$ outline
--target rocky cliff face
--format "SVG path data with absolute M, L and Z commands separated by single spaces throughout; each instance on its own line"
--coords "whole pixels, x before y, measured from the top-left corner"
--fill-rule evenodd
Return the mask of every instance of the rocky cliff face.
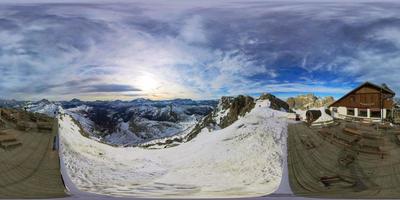
M 249 96 L 240 95 L 236 97 L 222 97 L 220 100 L 218 105 L 214 111 L 205 117 L 192 129 L 190 133 L 186 136 L 185 141 L 189 141 L 198 135 L 203 128 L 207 128 L 210 130 L 218 129 L 222 129 L 227 127 L 232 124 L 240 118 L 244 116 L 253 109 L 256 103 L 255 99 Z M 258 98 L 258 100 L 270 100 L 270 108 L 281 111 L 289 112 L 290 110 L 289 105 L 284 101 L 278 98 L 271 94 L 265 93 Z
M 304 95 L 300 95 L 296 97 L 291 97 L 286 100 L 288 101 L 286 101 L 291 109 L 303 109 L 301 110 L 312 108 L 316 108 L 320 107 L 327 106 L 334 102 L 334 98 L 330 96 L 322 98 L 320 98 L 312 94 L 308 94 Z
M 253 98 L 249 96 L 246 96 L 240 95 L 235 98 L 229 100 L 225 103 L 229 103 L 229 110 L 228 109 L 227 114 L 219 119 L 219 127 L 224 128 L 230 125 L 235 122 L 238 118 L 243 116 L 254 108 L 255 103 Z M 224 106 L 227 107 L 228 107 L 228 106 Z
M 195 126 L 191 131 L 185 138 L 185 141 L 189 141 L 198 135 L 203 128 L 207 128 L 210 130 L 218 129 L 227 127 L 233 123 L 241 116 L 243 116 L 254 108 L 255 104 L 254 99 L 249 96 L 240 95 L 236 97 L 222 97 L 219 102 L 218 105 L 214 111 L 205 117 L 197 124 Z

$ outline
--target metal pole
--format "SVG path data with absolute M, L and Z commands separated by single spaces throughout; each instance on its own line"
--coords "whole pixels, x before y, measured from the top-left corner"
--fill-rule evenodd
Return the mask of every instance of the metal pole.
M 380 106 L 381 120 L 381 124 L 383 121 L 383 105 L 382 92 L 382 88 L 380 88 Z

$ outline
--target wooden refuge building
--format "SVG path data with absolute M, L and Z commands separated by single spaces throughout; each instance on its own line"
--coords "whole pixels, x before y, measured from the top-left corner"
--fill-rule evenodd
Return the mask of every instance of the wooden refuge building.
M 361 118 L 370 119 L 374 121 L 379 121 L 390 118 L 393 114 L 394 102 L 393 98 L 395 94 L 386 84 L 378 85 L 369 82 L 365 82 L 336 101 L 329 106 L 332 113 L 333 117 L 338 118 Z

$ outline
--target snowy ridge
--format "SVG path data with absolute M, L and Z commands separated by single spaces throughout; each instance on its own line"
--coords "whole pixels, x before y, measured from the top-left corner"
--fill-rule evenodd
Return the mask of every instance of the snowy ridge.
M 217 125 L 221 124 L 221 119 L 222 119 L 227 116 L 227 114 L 230 112 L 229 109 L 230 108 L 224 109 L 223 103 L 221 100 L 218 105 L 214 111 L 213 114 L 213 118 Z
M 95 134 L 94 133 L 94 126 L 95 126 L 94 122 L 89 119 L 86 114 L 86 112 L 90 111 L 92 109 L 90 107 L 83 105 L 84 106 L 79 106 L 74 108 L 64 109 L 61 106 L 58 108 L 59 112 L 62 112 L 67 114 L 71 116 L 75 121 L 79 122 L 80 127 L 84 130 L 81 131 L 84 131 L 90 138 L 95 140 L 100 141 L 100 138 Z
M 286 115 L 287 118 L 289 114 L 284 108 L 286 103 L 278 99 L 274 96 L 269 94 L 264 94 L 256 101 L 250 97 L 241 96 L 233 97 L 222 97 L 214 111 L 200 120 L 198 122 L 196 125 L 190 126 L 179 134 L 177 134 L 171 137 L 166 137 L 150 141 L 139 145 L 139 146 L 143 147 L 160 148 L 165 148 L 178 145 L 183 142 L 187 142 L 196 137 L 199 132 L 203 129 L 207 128 L 208 131 L 215 131 L 230 125 L 230 124 L 239 119 L 245 116 L 253 107 L 251 105 L 255 104 L 255 102 L 265 102 L 263 106 L 268 107 L 275 110 L 282 111 L 282 114 Z M 231 114 L 236 112 L 236 120 L 235 119 L 235 114 Z M 227 121 L 229 123 L 222 123 Z
M 51 102 L 45 99 L 42 100 L 37 102 L 31 102 L 26 104 L 25 107 L 27 111 L 32 112 L 39 113 L 47 115 L 51 117 L 55 117 L 58 111 L 58 107 L 60 106 L 53 102 Z
M 255 107 L 248 113 L 226 128 L 210 132 L 205 127 L 193 140 L 174 147 L 163 149 L 145 149 L 138 147 L 115 147 L 97 142 L 81 135 L 78 127 L 69 115 L 64 112 L 59 116 L 60 152 L 63 156 L 67 170 L 76 186 L 83 191 L 121 196 L 154 197 L 165 197 L 169 198 L 186 197 L 248 197 L 264 195 L 271 193 L 279 186 L 282 174 L 282 151 L 281 146 L 285 142 L 287 131 L 286 113 L 270 109 L 268 101 L 257 101 Z

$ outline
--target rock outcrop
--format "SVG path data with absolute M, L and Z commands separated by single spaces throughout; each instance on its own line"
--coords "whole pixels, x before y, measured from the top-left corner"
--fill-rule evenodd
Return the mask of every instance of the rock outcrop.
M 334 98 L 330 96 L 322 98 L 320 98 L 312 94 L 307 94 L 305 95 L 300 95 L 296 97 L 291 97 L 286 100 L 288 101 L 286 101 L 291 109 L 300 109 L 304 110 L 305 109 L 322 107 L 327 106 L 334 102 Z
M 255 99 L 249 96 L 240 95 L 236 97 L 223 97 L 221 98 L 217 107 L 213 112 L 209 114 L 200 121 L 185 138 L 185 141 L 189 141 L 198 135 L 203 128 L 208 128 L 209 130 L 219 128 L 225 128 L 234 123 L 238 118 L 243 116 L 254 108 L 255 104 Z
M 288 112 L 290 111 L 290 107 L 288 103 L 280 99 L 273 95 L 268 93 L 264 93 L 258 98 L 261 100 L 269 100 L 271 104 L 270 105 L 271 108 L 276 110 Z
M 224 128 L 230 125 L 236 121 L 239 117 L 243 116 L 254 108 L 255 104 L 253 97 L 240 95 L 230 100 L 229 105 L 229 110 L 225 116 L 220 119 L 219 127 Z

